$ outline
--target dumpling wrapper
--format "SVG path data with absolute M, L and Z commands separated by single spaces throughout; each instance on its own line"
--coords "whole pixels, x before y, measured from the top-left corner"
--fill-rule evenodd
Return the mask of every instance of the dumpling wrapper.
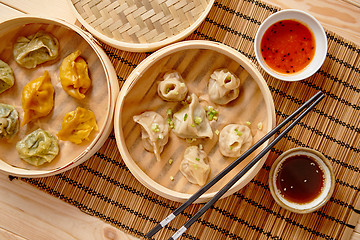
M 77 107 L 75 110 L 70 112 L 66 114 L 63 121 L 61 125 L 62 129 L 58 132 L 57 137 L 61 140 L 70 141 L 76 144 L 80 144 L 85 140 L 89 140 L 90 135 L 93 130 L 97 131 L 98 129 L 97 123 L 96 121 L 95 114 L 90 110 L 85 109 L 81 107 Z
M 28 69 L 34 68 L 38 65 L 48 61 L 53 60 L 57 58 L 59 54 L 59 43 L 57 39 L 49 33 L 42 31 L 41 31 L 29 36 L 22 36 L 17 39 L 14 45 L 13 51 L 13 55 L 16 62 L 20 65 Z
M 33 120 L 42 117 L 47 116 L 52 110 L 54 106 L 54 88 L 51 82 L 49 73 L 45 70 L 44 75 L 31 81 L 24 86 L 22 93 L 22 107 L 24 111 L 24 117 L 21 126 L 23 126 Z
M 211 139 L 213 136 L 213 132 L 210 125 L 208 118 L 204 109 L 201 105 L 198 98 L 195 94 L 191 94 L 191 102 L 190 104 L 174 114 L 173 117 L 174 127 L 173 131 L 178 137 L 185 138 L 203 138 L 208 137 Z
M 156 157 L 157 161 L 160 161 L 161 159 L 160 155 L 168 141 L 169 135 L 169 127 L 167 123 L 163 117 L 159 114 L 150 110 L 139 115 L 133 116 L 133 120 L 137 123 L 141 125 L 141 133 L 143 145 L 146 150 L 154 153 Z
M 219 149 L 221 154 L 227 157 L 238 157 L 244 153 L 252 145 L 253 137 L 251 134 L 251 130 L 248 126 L 239 124 L 229 124 L 222 129 L 219 135 Z
M 14 84 L 15 80 L 13 71 L 9 65 L 1 60 L 0 61 L 0 93 L 1 93 L 12 87 Z
M 224 105 L 230 102 L 235 99 L 239 96 L 239 88 L 241 80 L 227 69 L 220 69 L 214 71 L 211 76 L 209 80 L 208 87 L 208 92 L 210 100 L 215 103 L 222 105 Z M 245 79 L 248 75 L 248 74 L 244 69 L 241 74 L 241 79 Z
M 166 101 L 180 101 L 184 100 L 188 92 L 188 89 L 180 74 L 178 72 L 174 71 L 165 74 L 162 81 L 158 84 L 158 88 L 157 91 L 160 97 Z
M 18 152 L 20 158 L 30 164 L 35 166 L 39 166 L 45 163 L 49 163 L 58 155 L 59 151 L 59 147 L 57 139 L 50 133 L 44 130 L 39 128 L 26 136 L 20 141 L 16 144 L 16 148 Z
M 75 98 L 80 100 L 85 98 L 85 94 L 91 86 L 91 80 L 89 76 L 88 70 L 88 66 L 85 60 L 80 57 L 81 51 L 77 50 L 66 57 L 62 62 L 60 68 L 60 78 L 61 84 L 66 93 Z
M 13 136 L 18 132 L 19 128 L 19 119 L 17 110 L 11 105 L 0 103 L 0 138 L 9 138 Z
M 180 165 L 180 170 L 183 175 L 187 178 L 190 183 L 197 184 L 201 186 L 205 185 L 210 173 L 210 167 L 208 161 L 207 154 L 197 146 L 191 146 L 186 148 L 184 153 L 184 157 Z

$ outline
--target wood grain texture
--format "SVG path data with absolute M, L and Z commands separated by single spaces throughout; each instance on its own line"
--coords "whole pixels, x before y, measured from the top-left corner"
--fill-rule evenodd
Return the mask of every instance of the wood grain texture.
M 78 208 L 74 207 L 19 180 L 11 180 L 4 174 L 0 172 L 0 239 L 88 239 L 118 239 L 131 240 L 137 238 L 128 235 L 95 217 L 93 217 L 81 212 Z

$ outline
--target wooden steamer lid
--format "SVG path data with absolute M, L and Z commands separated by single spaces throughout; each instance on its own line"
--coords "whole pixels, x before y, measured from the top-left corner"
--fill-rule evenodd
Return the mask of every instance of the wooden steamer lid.
M 113 47 L 128 51 L 141 52 L 151 51 L 166 45 L 185 38 L 195 30 L 205 18 L 209 12 L 214 2 L 214 0 L 134 0 L 110 0 L 106 1 L 96 0 L 68 0 L 78 19 L 85 28 L 95 36 Z

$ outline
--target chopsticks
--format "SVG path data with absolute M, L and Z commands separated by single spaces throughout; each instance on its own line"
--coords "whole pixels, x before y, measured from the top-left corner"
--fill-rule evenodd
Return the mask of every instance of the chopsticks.
M 150 238 L 170 222 L 178 215 L 182 212 L 204 193 L 235 167 L 260 146 L 294 118 L 298 115 L 300 115 L 272 141 L 231 180 L 191 218 L 168 240 L 174 240 L 178 238 L 200 217 L 224 194 L 249 170 L 287 133 L 308 113 L 326 96 L 320 91 L 319 91 L 278 125 L 269 132 L 238 158 L 216 176 L 208 183 L 200 189 L 178 208 L 163 220 L 145 235 L 146 237 Z

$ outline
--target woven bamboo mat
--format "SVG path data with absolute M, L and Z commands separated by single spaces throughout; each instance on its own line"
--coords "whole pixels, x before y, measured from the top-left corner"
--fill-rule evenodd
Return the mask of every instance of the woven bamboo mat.
M 360 48 L 333 33 L 327 31 L 329 47 L 327 57 L 323 66 L 315 75 L 308 79 L 299 82 L 291 83 L 276 80 L 262 71 L 271 91 L 275 103 L 277 122 L 281 121 L 320 89 L 326 94 L 326 98 L 282 140 L 273 148 L 264 166 L 256 176 L 246 187 L 232 195 L 219 201 L 208 211 L 184 234 L 182 239 L 295 239 L 333 239 L 349 239 L 357 223 L 360 210 L 359 190 L 360 186 L 360 74 Z M 113 132 L 104 145 L 92 158 L 81 165 L 67 172 L 51 177 L 35 179 L 21 179 L 77 207 L 86 213 L 96 216 L 113 225 L 138 237 L 142 237 L 161 220 L 178 207 L 179 203 L 162 198 L 143 187 L 131 174 L 123 162 L 117 148 Z M 268 176 L 271 164 L 283 151 L 298 146 L 305 146 L 319 150 L 333 163 L 336 179 L 336 188 L 331 200 L 319 210 L 313 213 L 302 215 L 291 213 L 279 207 L 271 197 L 268 186 Z M 260 23 L 268 16 L 279 10 L 258 1 L 246 0 L 233 1 L 217 0 L 205 21 L 188 39 L 203 39 L 222 42 L 238 50 L 256 63 L 253 48 L 253 40 Z M 149 53 L 132 53 L 120 51 L 102 44 L 103 48 L 110 58 L 117 72 L 121 86 L 129 74 Z M 196 204 L 191 206 L 168 226 L 156 235 L 156 239 L 167 239 L 190 218 L 203 204 Z

